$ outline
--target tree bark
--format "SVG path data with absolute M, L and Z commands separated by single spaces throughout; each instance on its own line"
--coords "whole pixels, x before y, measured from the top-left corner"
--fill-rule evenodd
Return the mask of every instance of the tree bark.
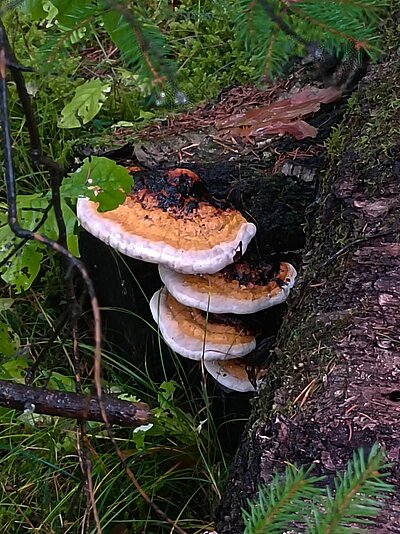
M 73 418 L 79 420 L 103 421 L 97 397 L 83 395 L 72 393 L 35 388 L 0 380 L 0 406 L 21 410 L 31 410 L 35 413 Z M 136 427 L 148 423 L 150 418 L 149 408 L 147 404 L 138 402 L 132 403 L 104 396 L 103 401 L 105 410 L 110 424 L 116 424 L 129 427 Z
M 371 532 L 400 533 L 400 527 L 400 267 L 400 151 L 399 138 L 400 104 L 395 92 L 400 83 L 399 58 L 394 54 L 387 62 L 373 67 L 362 83 L 357 96 L 353 98 L 343 124 L 330 141 L 331 162 L 322 184 L 318 212 L 308 226 L 308 237 L 301 276 L 282 329 L 276 351 L 278 362 L 257 402 L 233 464 L 225 494 L 217 511 L 217 534 L 241 534 L 243 530 L 241 512 L 248 498 L 255 498 L 260 484 L 267 484 L 274 472 L 283 470 L 287 462 L 299 465 L 315 465 L 315 474 L 327 475 L 330 480 L 337 471 L 342 471 L 355 448 L 369 449 L 375 441 L 382 445 L 392 466 L 389 479 L 398 489 L 387 502 Z

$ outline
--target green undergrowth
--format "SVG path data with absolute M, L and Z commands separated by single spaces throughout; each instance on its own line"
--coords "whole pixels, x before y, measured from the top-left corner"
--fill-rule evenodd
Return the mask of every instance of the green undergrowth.
M 150 375 L 131 363 L 116 359 L 116 354 L 103 351 L 104 376 L 103 389 L 114 397 L 134 402 L 140 400 L 150 404 L 152 416 L 152 422 L 137 429 L 113 428 L 114 435 L 125 459 L 143 488 L 159 507 L 190 533 L 203 532 L 211 523 L 211 512 L 219 498 L 222 485 L 226 477 L 228 457 L 222 448 L 209 409 L 211 401 L 200 384 L 194 388 L 189 386 L 177 360 L 175 376 L 162 383 L 153 382 Z M 67 419 L 38 415 L 27 410 L 23 414 L 0 408 L 0 526 L 2 531 L 12 533 L 31 529 L 42 532 L 80 532 L 86 512 L 86 498 L 78 454 L 76 422 Z M 103 424 L 88 421 L 87 430 L 90 446 L 87 453 L 91 461 L 94 493 L 103 531 L 108 532 L 118 525 L 125 525 L 129 532 L 146 533 L 169 532 L 170 528 L 151 513 L 128 479 L 111 445 Z M 75 391 L 74 379 L 62 365 L 50 367 L 51 357 L 45 368 L 36 375 L 35 386 L 64 391 Z M 22 382 L 31 359 L 21 350 L 21 356 L 3 359 L 0 368 L 0 378 Z M 71 346 L 66 339 L 57 341 L 51 353 L 63 352 L 67 360 L 71 351 Z M 90 358 L 91 347 L 81 342 L 82 357 Z M 84 391 L 90 393 L 91 383 L 83 381 Z M 89 532 L 95 532 L 93 522 Z
M 19 62 L 35 70 L 24 74 L 34 107 L 44 154 L 67 166 L 73 165 L 73 155 L 77 145 L 105 134 L 111 139 L 115 127 L 142 128 L 148 121 L 164 117 L 171 109 L 178 110 L 216 96 L 221 90 L 232 85 L 259 80 L 260 73 L 249 47 L 233 35 L 237 17 L 236 2 L 182 1 L 174 11 L 167 0 L 146 2 L 154 23 L 162 28 L 166 46 L 177 67 L 175 87 L 166 87 L 164 97 L 156 86 L 131 69 L 111 40 L 104 19 L 77 19 L 78 26 L 69 28 L 67 18 L 58 26 L 54 7 L 82 6 L 92 10 L 97 2 L 25 1 L 32 10 L 6 12 L 4 20 Z M 103 351 L 104 389 L 114 396 L 150 403 L 153 416 L 152 426 L 136 430 L 113 428 L 117 442 L 142 487 L 160 508 L 191 534 L 212 530 L 211 514 L 226 478 L 229 456 L 219 441 L 217 429 L 210 410 L 212 400 L 200 381 L 196 386 L 189 384 L 177 359 L 174 372 L 165 376 L 163 381 L 154 382 L 150 373 L 122 359 L 118 353 Z M 0 408 L 0 530 L 11 534 L 27 531 L 49 533 L 95 532 L 94 522 L 86 531 L 85 522 L 89 514 L 77 447 L 76 423 L 72 420 L 36 415 L 27 407 L 25 414 Z M 67 305 L 64 290 L 64 276 L 57 257 L 29 243 L 7 262 L 1 273 L 0 300 L 0 379 L 23 383 L 26 370 L 46 345 Z M 87 428 L 94 494 L 104 533 L 123 531 L 154 534 L 172 531 L 148 509 L 126 477 L 101 423 L 88 422 Z M 37 215 L 43 215 L 50 185 L 47 172 L 33 170 L 30 163 L 29 138 L 14 84 L 9 80 L 9 100 L 14 162 L 22 219 L 25 224 L 35 224 Z M 72 392 L 75 388 L 70 332 L 67 326 L 56 338 L 36 375 L 34 386 Z M 92 351 L 91 322 L 86 313 L 80 324 L 80 348 L 84 392 L 91 392 Z M 77 252 L 73 203 L 67 201 L 65 213 L 72 252 Z M 4 187 L 0 192 L 0 229 L 7 233 Z M 49 237 L 56 237 L 54 216 L 50 215 L 44 228 Z M 1 233 L 0 257 L 7 255 L 9 244 Z M 293 348 L 304 336 L 304 332 L 293 333 Z M 180 92 L 188 102 L 174 102 Z M 316 333 L 309 335 L 310 342 L 315 340 Z M 295 48 L 292 42 L 284 51 Z
M 115 126 L 139 129 L 149 121 L 162 117 L 167 113 L 215 97 L 222 89 L 235 84 L 256 81 L 258 77 L 243 44 L 233 32 L 236 15 L 235 2 L 216 3 L 207 0 L 200 2 L 184 1 L 174 11 L 168 2 L 149 2 L 146 9 L 154 24 L 162 28 L 168 52 L 175 60 L 176 87 L 165 86 L 162 90 L 131 67 L 115 47 L 106 31 L 107 26 L 92 15 L 90 2 L 83 2 L 81 11 L 71 3 L 69 18 L 64 16 L 58 26 L 56 5 L 60 11 L 67 9 L 61 0 L 54 0 L 53 4 L 44 2 L 44 11 L 31 8 L 9 11 L 4 17 L 12 45 L 20 63 L 35 70 L 24 74 L 38 116 L 39 132 L 46 155 L 63 163 L 67 162 L 74 144 L 108 130 L 111 134 Z M 22 178 L 31 172 L 27 150 L 28 136 L 20 122 L 21 110 L 13 84 L 11 84 L 10 107 L 15 145 L 16 174 Z M 43 188 L 43 178 L 39 176 L 37 181 Z M 32 4 L 42 4 L 41 0 L 36 0 Z M 87 11 L 87 19 L 82 18 Z
M 106 131 L 113 136 L 113 126 L 140 128 L 150 120 L 162 117 L 173 108 L 185 109 L 174 104 L 174 92 L 167 89 L 165 101 L 156 106 L 158 94 L 151 82 L 139 78 L 122 60 L 118 50 L 110 54 L 112 44 L 103 26 L 95 21 L 82 25 L 75 35 L 71 33 L 47 64 L 44 53 L 49 37 L 56 43 L 59 33 L 54 21 L 33 20 L 26 13 L 16 10 L 5 14 L 4 21 L 19 62 L 35 70 L 24 74 L 36 114 L 44 155 L 70 166 L 75 146 Z M 177 361 L 176 371 L 155 383 L 143 364 L 140 370 L 115 353 L 103 351 L 104 389 L 117 397 L 149 403 L 153 416 L 153 426 L 138 431 L 115 427 L 114 432 L 119 447 L 142 487 L 160 508 L 190 534 L 212 529 L 211 514 L 217 502 L 226 476 L 229 456 L 221 446 L 210 410 L 211 400 L 202 385 L 189 385 Z M 0 531 L 12 533 L 30 531 L 49 533 L 85 532 L 87 498 L 77 450 L 76 422 L 66 419 L 36 415 L 27 409 L 25 414 L 0 408 Z M 57 257 L 29 242 L 3 266 L 0 290 L 0 378 L 23 383 L 26 370 L 46 345 L 66 305 L 62 271 Z M 178 87 L 187 97 L 190 105 L 214 96 L 226 86 L 255 79 L 254 69 L 246 61 L 243 47 L 232 39 L 232 17 L 236 16 L 232 7 L 222 12 L 214 2 L 183 2 L 171 19 L 169 2 L 150 2 L 155 23 L 163 27 L 178 66 Z M 119 531 L 124 525 L 129 532 L 156 534 L 172 530 L 149 510 L 123 471 L 102 424 L 89 422 L 87 429 L 95 499 L 103 532 Z M 32 227 L 43 214 L 50 185 L 47 171 L 33 171 L 30 163 L 29 138 L 14 84 L 9 81 L 9 98 L 14 166 L 20 200 L 20 217 L 24 226 Z M 70 333 L 67 325 L 56 338 L 36 375 L 34 385 L 64 391 L 75 390 Z M 80 348 L 84 391 L 89 393 L 93 383 L 84 376 L 90 376 L 92 357 L 89 320 L 84 316 L 80 325 Z M 10 238 L 6 222 L 5 188 L 0 190 L 2 240 L 0 254 L 2 260 L 17 240 Z M 56 239 L 54 217 L 50 214 L 42 231 Z M 75 219 L 67 214 L 68 236 L 76 240 Z M 77 99 L 91 95 L 88 107 L 81 107 Z M 51 8 L 51 3 L 33 2 L 46 8 Z M 72 252 L 77 253 L 76 241 L 70 244 Z M 96 532 L 92 519 L 88 532 Z
M 218 502 L 226 477 L 230 456 L 220 442 L 219 432 L 210 409 L 212 398 L 200 379 L 195 383 L 184 373 L 179 357 L 163 348 L 158 334 L 155 330 L 156 354 L 142 353 L 140 367 L 124 359 L 115 351 L 111 352 L 105 342 L 102 355 L 104 391 L 114 397 L 133 402 L 140 401 L 148 403 L 151 410 L 151 424 L 135 429 L 113 427 L 114 436 L 129 466 L 143 489 L 158 506 L 190 534 L 201 533 L 212 526 L 212 511 Z M 87 512 L 85 485 L 78 454 L 76 422 L 68 419 L 40 415 L 30 412 L 27 405 L 25 413 L 0 408 L 0 530 L 11 534 L 31 530 L 39 532 L 82 532 Z M 27 371 L 57 325 L 61 308 L 65 308 L 62 286 L 62 275 L 58 266 L 49 264 L 42 277 L 38 278 L 27 295 L 0 297 L 0 335 L 0 379 L 23 384 Z M 169 533 L 171 528 L 150 511 L 125 474 L 102 423 L 87 422 L 88 447 L 87 454 L 92 466 L 93 489 L 102 529 L 106 533 L 124 526 L 129 533 Z M 67 326 L 55 339 L 35 377 L 33 386 L 62 391 L 75 391 L 74 366 L 69 328 Z M 92 341 L 84 326 L 89 320 L 84 313 L 81 324 L 80 349 L 84 393 L 92 392 L 92 380 L 88 378 L 92 364 Z M 156 382 L 152 377 L 153 364 L 164 370 Z M 121 314 L 121 324 L 130 310 L 113 310 Z M 96 533 L 92 520 L 88 532 Z

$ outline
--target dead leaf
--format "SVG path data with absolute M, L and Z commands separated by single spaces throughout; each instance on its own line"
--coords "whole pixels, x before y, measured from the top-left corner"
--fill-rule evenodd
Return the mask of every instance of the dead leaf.
M 334 102 L 340 98 L 342 92 L 332 86 L 324 89 L 309 86 L 291 96 L 290 97 L 256 109 L 252 109 L 243 113 L 217 121 L 216 126 L 223 136 L 240 137 L 250 141 L 250 137 L 261 137 L 266 134 L 283 134 L 288 133 L 297 139 L 303 139 L 307 137 L 316 137 L 317 129 L 300 119 L 320 110 L 320 105 Z

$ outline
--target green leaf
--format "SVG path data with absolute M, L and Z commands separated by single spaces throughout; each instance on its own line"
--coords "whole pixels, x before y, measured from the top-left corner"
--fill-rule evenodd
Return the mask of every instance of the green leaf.
M 132 440 L 135 444 L 135 445 L 138 450 L 142 450 L 144 447 L 144 442 L 146 433 L 153 428 L 153 423 L 148 423 L 150 424 L 142 425 L 134 429 L 132 434 L 131 436 Z
M 0 312 L 5 311 L 11 308 L 14 302 L 15 301 L 11 298 L 0 298 Z
M 118 122 L 112 125 L 111 128 L 115 129 L 116 128 L 122 128 L 126 127 L 129 128 L 134 126 L 134 124 L 133 122 L 125 121 L 118 121 Z
M 93 79 L 86 82 L 77 88 L 73 98 L 62 110 L 62 116 L 57 125 L 62 128 L 78 128 L 92 120 L 97 115 L 104 103 L 112 86 L 108 83 L 102 82 L 98 79 Z
M 141 109 L 139 115 L 138 119 L 149 120 L 155 117 L 155 114 L 151 112 Z
M 29 289 L 39 272 L 44 254 L 45 246 L 35 241 L 29 241 L 9 259 L 0 271 L 2 279 L 14 287 L 17 294 Z M 22 227 L 33 231 L 43 217 L 44 210 L 48 207 L 49 199 L 38 193 L 33 195 L 18 195 L 17 200 L 18 218 Z M 61 207 L 67 233 L 67 245 L 72 254 L 79 257 L 78 240 L 76 233 L 76 216 L 73 210 L 67 205 L 66 201 L 62 198 Z M 0 263 L 4 260 L 20 241 L 14 234 L 8 226 L 5 215 L 0 213 Z M 42 226 L 39 231 L 44 235 L 53 240 L 58 240 L 58 227 L 53 208 L 48 213 Z
M 158 397 L 158 401 L 161 409 L 169 408 L 172 401 L 177 386 L 176 382 L 172 381 L 164 381 L 160 386 Z
M 0 355 L 5 356 L 12 356 L 16 351 L 19 348 L 20 342 L 18 335 L 13 332 L 4 322 L 0 322 Z M 17 358 L 3 364 L 0 368 L 0 376 L 3 378 L 15 378 L 15 374 L 10 377 L 10 371 L 6 370 L 5 366 L 10 365 L 15 367 L 18 358 Z
M 49 202 L 49 196 L 35 195 L 22 195 L 18 196 L 17 201 L 18 210 L 20 222 L 23 227 L 33 231 L 40 219 L 40 213 L 44 211 L 48 206 Z M 77 221 L 75 212 L 69 207 L 64 198 L 61 198 L 61 208 L 65 225 L 67 234 L 67 245 L 70 252 L 76 256 L 79 256 L 78 240 L 75 226 Z M 55 241 L 58 239 L 58 227 L 54 211 L 52 208 L 48 214 L 43 225 L 40 230 L 40 233 Z
M 20 8 L 23 13 L 27 14 L 31 17 L 33 21 L 37 21 L 45 19 L 47 14 L 43 8 L 43 4 L 42 0 L 25 0 Z
M 70 208 L 64 200 L 62 200 L 61 207 L 64 221 L 66 228 L 67 239 L 67 243 L 68 249 L 74 256 L 79 257 L 80 253 L 79 252 L 78 237 L 76 229 L 77 220 L 75 212 Z M 56 222 L 55 217 L 54 218 L 54 222 Z
M 127 169 L 118 165 L 113 161 L 104 157 L 97 157 L 93 156 L 89 159 L 86 159 L 81 168 L 64 181 L 62 188 L 62 195 L 71 198 L 76 198 L 81 196 L 85 196 L 91 200 L 99 203 L 98 211 L 108 211 L 114 209 L 123 203 L 133 184 L 133 180 Z
M 40 269 L 43 254 L 39 249 L 37 243 L 30 241 L 23 246 L 12 258 L 8 263 L 6 270 L 3 272 L 2 277 L 4 281 L 14 286 L 17 293 L 27 290 L 31 285 L 38 274 Z
M 60 373 L 52 371 L 48 379 L 47 384 L 48 389 L 72 392 L 75 392 L 75 379 L 72 377 L 63 375 Z

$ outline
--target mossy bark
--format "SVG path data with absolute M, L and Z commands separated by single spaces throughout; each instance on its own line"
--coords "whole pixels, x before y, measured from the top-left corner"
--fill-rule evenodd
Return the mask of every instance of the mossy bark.
M 246 500 L 256 497 L 258 485 L 269 482 L 273 473 L 283 469 L 286 462 L 302 465 L 315 464 L 315 473 L 331 476 L 342 470 L 356 447 L 370 448 L 375 441 L 385 448 L 388 459 L 393 465 L 389 478 L 399 490 L 390 498 L 371 532 L 400 532 L 400 267 L 400 100 L 396 92 L 400 84 L 400 66 L 396 52 L 386 62 L 374 66 L 350 101 L 347 116 L 330 141 L 330 163 L 320 191 L 318 214 L 308 225 L 308 236 L 301 278 L 291 300 L 290 309 L 281 331 L 277 352 L 278 361 L 265 388 L 255 403 L 252 416 L 234 461 L 225 494 L 217 511 L 217 534 L 238 534 L 244 532 L 240 509 L 246 506 Z

